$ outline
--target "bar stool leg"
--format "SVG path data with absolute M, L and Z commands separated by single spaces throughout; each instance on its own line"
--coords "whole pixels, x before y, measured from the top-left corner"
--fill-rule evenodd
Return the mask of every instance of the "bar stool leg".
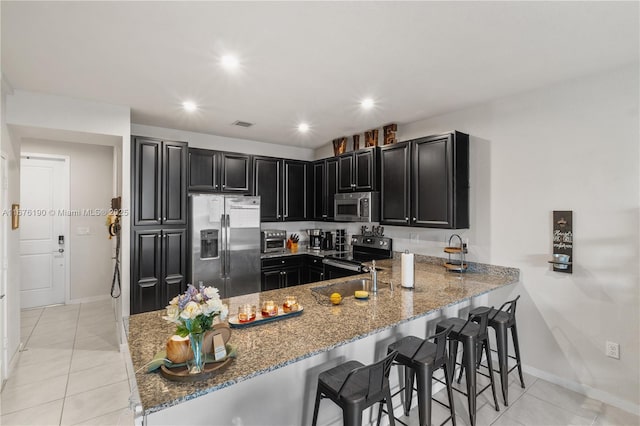
M 392 399 L 390 390 L 389 390 L 385 398 L 386 401 L 389 420 L 389 425 L 391 426 L 395 426 L 395 419 L 393 409 Z M 379 416 L 378 422 L 378 426 L 380 425 L 380 418 Z M 382 402 L 380 402 L 380 407 L 382 407 Z
M 494 328 L 496 332 L 496 341 L 498 358 L 500 379 L 501 383 L 502 393 L 505 405 L 508 406 L 508 353 L 507 328 L 501 323 L 500 325 Z
M 457 340 L 452 339 L 450 340 L 449 341 L 449 363 L 451 367 L 450 376 L 451 374 L 452 381 L 455 376 L 455 371 L 457 358 L 458 342 Z
M 405 381 L 404 390 L 404 412 L 405 416 L 409 416 L 411 406 L 413 390 L 414 378 L 414 370 L 407 366 L 404 366 Z
M 487 359 L 488 367 L 489 365 L 488 371 L 489 369 L 491 387 L 495 406 L 496 411 L 500 411 L 496 395 L 494 375 L 493 372 L 491 356 L 489 347 L 488 342 L 484 341 L 487 343 L 485 345 L 484 343 L 485 352 Z
M 456 426 L 455 412 L 454 405 L 453 393 L 452 384 L 452 377 L 449 372 L 450 368 L 450 364 L 447 360 L 443 366 L 448 398 L 449 402 L 450 410 L 452 421 L 452 426 Z
M 312 426 L 316 426 L 317 424 L 317 419 L 319 408 L 321 397 L 321 392 L 320 385 L 318 385 L 316 393 L 316 396 L 313 415 Z
M 416 371 L 418 390 L 419 423 L 422 426 L 431 425 L 432 390 L 432 379 L 433 371 L 430 366 L 425 366 L 425 368 L 421 368 Z
M 520 352 L 518 340 L 517 328 L 515 322 L 511 327 L 512 338 L 514 347 L 515 355 L 516 353 L 517 366 L 522 388 L 525 388 L 525 385 L 523 377 L 521 362 Z
M 471 426 L 476 426 L 476 372 L 475 368 L 476 362 L 476 346 L 477 342 L 474 337 L 467 337 L 463 344 L 463 361 L 465 368 L 468 404 Z
M 361 410 L 353 405 L 349 404 L 345 404 L 343 407 L 343 422 L 344 426 L 362 426 L 362 414 Z M 390 419 L 392 416 L 390 414 Z

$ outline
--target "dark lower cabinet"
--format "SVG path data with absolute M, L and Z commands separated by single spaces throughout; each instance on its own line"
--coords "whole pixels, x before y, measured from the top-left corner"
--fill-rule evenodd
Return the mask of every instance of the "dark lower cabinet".
M 324 266 L 322 262 L 322 258 L 314 256 L 307 255 L 305 258 L 305 283 L 311 283 L 325 280 L 324 279 Z
M 469 228 L 469 205 L 468 201 L 469 179 L 469 138 L 466 134 L 455 131 L 448 133 L 421 138 L 381 148 L 381 224 L 453 229 Z
M 131 300 L 131 314 L 163 309 L 171 299 L 185 290 L 186 286 L 186 269 L 187 231 L 183 228 L 175 229 L 133 229 L 133 241 Z
M 262 260 L 261 275 L 261 289 L 264 291 L 299 285 L 304 283 L 303 276 L 303 259 L 299 256 L 281 256 Z

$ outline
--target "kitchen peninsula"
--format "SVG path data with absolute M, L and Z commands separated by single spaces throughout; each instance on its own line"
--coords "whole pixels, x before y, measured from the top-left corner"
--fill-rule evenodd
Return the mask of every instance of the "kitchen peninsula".
M 295 296 L 304 309 L 302 315 L 265 324 L 233 330 L 230 343 L 236 347 L 238 355 L 226 370 L 206 381 L 191 383 L 170 382 L 157 373 L 146 373 L 145 365 L 163 348 L 175 327 L 162 319 L 163 310 L 130 316 L 128 338 L 142 413 L 136 421 L 139 425 L 144 420 L 146 425 L 167 424 L 284 425 L 310 424 L 317 376 L 322 371 L 348 359 L 357 359 L 367 364 L 385 353 L 387 345 L 398 336 L 411 334 L 425 336 L 430 322 L 442 316 L 455 314 L 457 307 L 466 307 L 476 298 L 519 281 L 519 269 L 476 264 L 465 274 L 446 272 L 441 259 L 417 256 L 414 290 L 400 288 L 400 258 L 378 261 L 378 294 L 364 301 L 345 296 L 340 305 L 334 306 L 310 289 L 360 277 L 368 278 L 367 274 L 231 298 L 227 300 L 231 314 L 237 311 L 238 305 L 248 303 L 259 305 L 264 300 L 273 300 L 279 303 L 289 294 Z M 320 411 L 320 425 L 340 419 L 340 411 L 326 403 Z

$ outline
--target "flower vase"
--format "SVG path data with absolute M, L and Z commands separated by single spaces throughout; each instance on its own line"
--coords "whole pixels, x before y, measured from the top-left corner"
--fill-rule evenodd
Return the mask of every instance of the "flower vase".
M 194 357 L 189 363 L 189 374 L 198 374 L 204 371 L 203 339 L 205 333 L 190 333 L 189 336 L 190 344 Z

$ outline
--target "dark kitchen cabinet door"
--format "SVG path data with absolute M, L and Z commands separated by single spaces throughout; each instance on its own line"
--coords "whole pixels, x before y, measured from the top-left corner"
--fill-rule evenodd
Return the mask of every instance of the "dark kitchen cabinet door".
M 141 138 L 134 138 L 133 143 L 133 193 L 134 225 L 159 225 L 162 221 L 162 172 L 161 168 L 162 164 L 162 142 L 157 140 Z
M 162 221 L 163 225 L 186 225 L 187 221 L 187 144 L 182 142 L 165 142 L 163 144 L 162 171 L 163 169 L 162 210 Z
M 310 206 L 309 205 L 310 213 L 310 219 L 319 221 L 321 220 L 325 220 L 326 216 L 327 197 L 326 192 L 326 180 L 325 165 L 326 167 L 325 159 L 311 163 L 311 183 Z
M 378 175 L 377 171 L 378 165 L 378 147 L 369 147 L 363 149 L 343 154 L 338 157 L 338 192 L 351 192 L 356 191 L 361 192 L 378 191 Z
M 132 165 L 133 171 L 133 188 L 132 192 L 133 204 L 134 226 L 147 225 L 185 225 L 187 212 L 187 144 L 183 142 L 164 141 L 147 138 L 134 137 Z
M 222 191 L 227 192 L 249 194 L 251 191 L 251 156 L 249 155 L 229 153 L 223 152 L 221 157 L 222 165 L 222 176 L 221 180 L 222 184 Z
M 220 159 L 221 153 L 217 151 L 193 148 L 189 148 L 189 182 L 188 187 L 189 191 L 220 191 L 221 187 L 220 178 Z
M 262 291 L 272 290 L 281 288 L 282 275 L 280 269 L 276 270 L 269 270 L 261 272 L 261 287 Z
M 326 194 L 325 198 L 326 204 L 326 220 L 334 221 L 335 216 L 334 196 L 338 191 L 338 177 L 339 173 L 338 168 L 338 161 L 336 158 L 326 159 L 326 167 L 325 165 L 326 173 Z
M 399 143 L 381 148 L 380 155 L 380 169 L 381 181 L 380 202 L 381 208 L 380 223 L 388 225 L 408 225 L 410 221 L 410 203 L 411 191 L 410 187 L 411 147 L 411 143 Z
M 186 262 L 187 262 L 187 230 L 183 228 L 181 229 L 166 229 L 162 231 L 162 242 L 161 247 L 163 272 L 162 273 L 164 291 L 163 300 L 163 304 L 158 309 L 164 308 L 170 300 L 181 293 L 186 290 L 187 282 Z
M 294 267 L 282 268 L 282 287 L 288 287 L 295 286 L 299 285 L 303 283 L 302 277 L 302 273 L 303 269 L 299 266 Z
M 183 228 L 178 229 L 134 229 L 133 234 L 132 279 L 131 314 L 163 309 L 171 299 L 186 289 L 186 269 L 187 231 Z
M 322 258 L 307 255 L 304 264 L 304 268 L 305 272 L 304 276 L 305 280 L 304 283 L 311 283 L 321 281 L 324 279 L 323 267 Z
M 307 196 L 308 168 L 308 163 L 303 161 L 289 160 L 284 160 L 284 212 L 283 216 L 285 221 L 302 221 L 307 219 Z
M 282 220 L 281 171 L 281 160 L 277 158 L 263 157 L 254 157 L 254 195 L 261 196 L 261 222 L 272 222 Z
M 412 225 L 428 227 L 453 229 L 468 228 L 469 224 L 468 203 L 469 154 L 468 135 L 458 132 L 454 132 L 413 140 L 412 194 Z
M 157 310 L 162 303 L 163 296 L 162 285 L 162 260 L 161 255 L 162 235 L 162 231 L 158 229 L 140 231 L 134 230 L 132 243 L 133 247 L 132 266 L 131 301 L 130 309 L 132 314 L 150 311 Z

